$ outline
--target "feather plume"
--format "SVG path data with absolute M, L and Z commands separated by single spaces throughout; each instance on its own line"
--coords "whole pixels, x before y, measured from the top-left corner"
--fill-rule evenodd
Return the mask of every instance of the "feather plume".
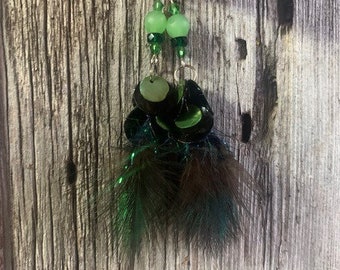
M 114 228 L 118 236 L 118 240 L 123 261 L 132 263 L 140 251 L 143 244 L 157 244 L 157 235 L 164 231 L 169 217 L 170 210 L 173 206 L 174 199 L 177 193 L 178 187 L 176 180 L 178 177 L 178 163 L 172 158 L 177 156 L 172 153 L 155 144 L 138 147 L 133 150 L 129 157 L 122 173 L 117 180 L 115 202 L 116 200 L 116 211 L 114 223 Z
M 188 241 L 195 245 L 202 247 L 209 253 L 215 253 L 222 250 L 227 241 L 237 235 L 240 230 L 240 217 L 239 213 L 240 207 L 244 207 L 241 189 L 242 179 L 240 179 L 241 173 L 240 167 L 227 149 L 216 136 L 210 135 L 207 139 L 199 145 L 191 145 L 186 156 L 186 164 L 180 180 L 180 186 L 177 210 L 177 226 L 179 230 Z

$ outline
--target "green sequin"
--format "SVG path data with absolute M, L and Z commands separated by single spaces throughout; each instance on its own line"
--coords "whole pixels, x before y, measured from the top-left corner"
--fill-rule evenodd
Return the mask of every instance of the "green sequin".
M 200 122 L 202 118 L 202 113 L 200 109 L 196 106 L 192 105 L 189 105 L 189 111 L 181 115 L 176 119 L 175 124 L 177 127 L 182 129 L 189 128 L 194 126 Z
M 156 123 L 163 129 L 167 131 L 169 131 L 169 129 L 166 124 L 162 122 L 160 118 L 157 116 L 156 119 Z
M 190 29 L 190 24 L 188 20 L 184 15 L 180 14 L 177 14 L 172 16 L 168 19 L 166 28 L 167 32 L 171 38 L 184 37 L 186 37 L 187 36 Z

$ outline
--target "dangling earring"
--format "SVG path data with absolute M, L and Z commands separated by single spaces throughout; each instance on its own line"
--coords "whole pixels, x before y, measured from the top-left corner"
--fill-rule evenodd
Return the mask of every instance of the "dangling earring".
M 238 210 L 244 205 L 240 187 L 242 183 L 240 177 L 244 172 L 233 158 L 226 145 L 211 131 L 214 123 L 214 115 L 210 106 L 201 89 L 194 80 L 186 80 L 179 77 L 180 71 L 190 68 L 195 74 L 195 69 L 183 60 L 186 53 L 185 47 L 188 43 L 187 37 L 190 26 L 185 16 L 181 13 L 178 5 L 171 0 L 170 11 L 171 16 L 168 20 L 166 29 L 179 60 L 181 66 L 173 73 L 177 84 L 177 91 L 181 97 L 177 111 L 172 117 L 160 115 L 156 116 L 156 123 L 167 130 L 170 138 L 182 145 L 180 157 L 183 168 L 179 180 L 178 194 L 173 210 L 173 214 L 175 226 L 181 234 L 183 238 L 188 240 L 193 246 L 198 246 L 211 253 L 221 250 L 227 241 L 238 233 L 240 226 Z
M 114 230 L 117 234 L 120 252 L 122 259 L 126 264 L 131 265 L 139 254 L 143 245 L 157 244 L 157 236 L 164 234 L 175 198 L 177 196 L 179 172 L 181 171 L 180 164 L 177 159 L 178 150 L 175 144 L 168 141 L 167 131 L 156 125 L 156 117 L 161 115 L 168 116 L 176 112 L 178 104 L 178 96 L 177 89 L 158 74 L 157 65 L 167 23 L 167 19 L 163 11 L 162 1 L 156 0 L 151 11 L 145 16 L 145 27 L 151 54 L 151 69 L 150 74 L 140 81 L 135 88 L 133 95 L 134 108 L 125 120 L 124 127 L 125 134 L 131 145 L 130 153 L 125 161 L 120 175 L 115 182 L 115 199 L 116 209 L 114 221 Z
M 181 13 L 178 5 L 172 0 L 169 6 L 169 19 L 165 16 L 162 1 L 155 0 L 152 11 L 147 14 L 145 20 L 145 27 L 151 54 L 151 73 L 137 84 L 133 94 L 134 108 L 125 120 L 124 126 L 125 134 L 131 145 L 131 150 L 122 167 L 121 174 L 114 183 L 116 211 L 114 221 L 114 229 L 117 233 L 120 253 L 123 259 L 131 264 L 140 252 L 144 244 L 156 247 L 160 236 L 169 228 L 174 228 L 181 236 L 193 245 L 212 253 L 222 250 L 228 240 L 237 235 L 240 229 L 240 209 L 245 205 L 241 190 L 249 178 L 242 178 L 245 174 L 243 170 L 233 158 L 226 144 L 212 131 L 214 123 L 214 114 L 201 89 L 195 81 L 197 76 L 192 79 L 185 79 L 182 71 L 188 69 L 196 73 L 195 68 L 185 62 L 186 49 L 190 24 L 187 18 Z M 175 51 L 181 65 L 174 71 L 175 86 L 159 75 L 157 66 L 166 30 Z

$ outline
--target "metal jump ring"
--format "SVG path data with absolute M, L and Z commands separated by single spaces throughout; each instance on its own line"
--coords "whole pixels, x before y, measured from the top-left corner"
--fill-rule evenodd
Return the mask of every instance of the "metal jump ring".
M 188 64 L 183 63 L 180 67 L 175 70 L 174 74 L 174 78 L 176 82 L 179 82 L 180 81 L 179 76 L 179 74 L 178 74 L 180 71 L 185 69 L 186 68 L 187 68 L 193 71 L 194 73 L 193 80 L 195 81 L 197 77 L 197 73 L 196 69 L 192 66 Z

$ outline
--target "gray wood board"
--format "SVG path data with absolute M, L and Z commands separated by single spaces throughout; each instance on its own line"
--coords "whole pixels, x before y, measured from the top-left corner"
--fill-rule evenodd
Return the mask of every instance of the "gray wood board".
M 199 83 L 210 101 L 216 116 L 216 128 L 224 135 L 236 157 L 266 190 L 265 200 L 251 207 L 252 216 L 243 235 L 228 246 L 224 255 L 213 259 L 202 251 L 182 242 L 176 250 L 169 239 L 160 250 L 144 256 L 134 269 L 340 269 L 340 212 L 337 206 L 340 196 L 339 62 L 339 1 L 282 1 L 246 0 L 214 1 L 187 1 L 181 5 L 191 24 L 188 49 L 188 62 L 197 69 Z M 107 223 L 95 223 L 93 210 L 86 200 L 102 190 L 104 181 L 114 177 L 120 158 L 120 148 L 124 143 L 122 122 L 132 106 L 131 99 L 133 88 L 149 71 L 149 54 L 142 22 L 145 15 L 151 8 L 153 1 L 46 1 L 20 1 L 10 0 L 2 2 L 1 28 L 3 32 L 3 53 L 5 61 L 1 66 L 1 103 L 0 117 L 5 123 L 1 129 L 1 149 L 7 149 L 10 177 L 1 176 L 1 211 L 11 215 L 0 218 L 0 235 L 12 236 L 11 244 L 0 237 L 0 267 L 5 264 L 4 253 L 8 259 L 6 263 L 17 269 L 119 269 L 119 260 L 115 246 L 109 236 Z M 237 91 L 242 112 L 249 112 L 254 120 L 251 141 L 247 145 L 239 142 L 241 130 Z M 160 66 L 164 77 L 170 80 L 177 65 L 170 46 L 166 44 Z M 66 161 L 71 159 L 75 162 L 78 172 L 77 185 L 68 186 L 65 171 Z M 0 171 L 5 172 L 6 163 L 2 159 Z M 241 39 L 246 41 L 246 55 L 244 48 Z

